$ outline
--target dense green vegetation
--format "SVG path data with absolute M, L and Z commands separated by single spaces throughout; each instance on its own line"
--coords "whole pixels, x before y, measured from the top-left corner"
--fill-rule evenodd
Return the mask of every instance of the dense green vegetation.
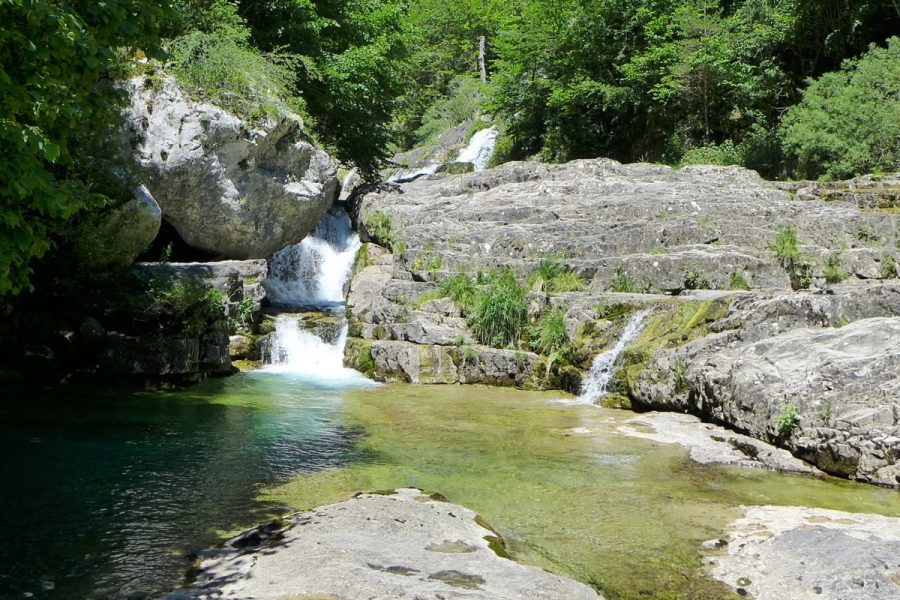
M 173 72 L 188 88 L 254 120 L 264 120 L 286 107 L 303 116 L 310 134 L 371 180 L 392 152 L 431 140 L 450 126 L 490 114 L 503 131 L 493 162 L 536 155 L 551 162 L 593 156 L 681 163 L 743 164 L 770 176 L 837 178 L 900 169 L 900 42 L 888 37 L 900 29 L 900 6 L 893 0 L 433 0 L 169 0 L 158 3 L 112 0 L 101 2 L 46 0 L 0 0 L 0 297 L 30 289 L 32 262 L 54 247 L 74 217 L 112 205 L 125 198 L 131 183 L 110 139 L 118 130 L 122 95 L 111 83 L 139 67 L 150 77 Z M 481 82 L 479 39 L 484 37 L 487 82 Z M 147 65 L 132 60 L 149 56 Z

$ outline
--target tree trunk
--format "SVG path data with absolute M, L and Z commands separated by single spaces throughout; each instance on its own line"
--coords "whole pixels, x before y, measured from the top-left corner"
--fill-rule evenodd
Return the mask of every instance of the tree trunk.
M 479 65 L 481 80 L 483 84 L 487 83 L 488 78 L 486 62 L 486 36 L 479 36 Z

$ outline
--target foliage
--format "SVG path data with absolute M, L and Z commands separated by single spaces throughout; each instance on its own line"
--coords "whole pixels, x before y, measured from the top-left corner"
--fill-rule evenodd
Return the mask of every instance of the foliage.
M 484 99 L 483 86 L 477 79 L 471 76 L 459 76 L 451 82 L 447 94 L 437 99 L 432 105 L 427 108 L 421 118 L 421 124 L 415 132 L 414 143 L 425 143 L 433 141 L 442 133 L 462 123 L 475 119 L 479 112 L 480 107 Z
M 876 171 L 900 171 L 900 38 L 889 39 L 886 49 L 874 46 L 860 59 L 846 61 L 839 72 L 828 73 L 810 82 L 801 102 L 790 110 L 780 126 L 786 153 L 797 175 L 806 178 L 840 179 Z
M 611 291 L 618 293 L 636 293 L 640 292 L 638 283 L 625 272 L 623 265 L 619 264 L 614 269 L 614 274 L 610 284 Z
M 228 324 L 230 332 L 234 334 L 240 330 L 245 329 L 253 324 L 256 310 L 256 304 L 252 298 L 246 297 L 241 300 L 236 309 L 235 313 L 228 318 Z
M 365 178 L 371 180 L 375 178 L 382 163 L 389 155 L 388 146 L 393 137 L 392 121 L 397 98 L 406 91 L 409 79 L 406 60 L 409 36 L 404 29 L 405 2 L 401 0 L 304 0 L 269 2 L 240 0 L 240 12 L 251 27 L 253 44 L 264 52 L 288 53 L 297 57 L 294 82 L 315 122 L 315 130 L 322 139 L 332 146 L 339 160 L 354 163 Z
M 600 301 L 594 308 L 596 319 L 613 320 L 631 313 L 635 310 L 634 306 L 626 303 L 615 303 L 609 304 L 604 301 Z
M 541 280 L 544 291 L 551 294 L 578 291 L 583 291 L 586 286 L 580 275 L 565 264 L 560 255 L 548 255 L 541 258 L 536 270 L 528 280 L 531 285 Z
M 199 278 L 191 277 L 183 279 L 163 276 L 154 276 L 143 279 L 143 292 L 134 298 L 139 312 L 144 314 L 147 319 L 179 322 L 187 334 L 194 336 L 200 335 L 210 322 L 224 318 L 226 298 L 222 292 Z
M 881 279 L 891 279 L 900 276 L 900 271 L 898 271 L 897 263 L 893 255 L 889 254 L 883 254 L 882 260 Z
M 728 289 L 733 290 L 745 290 L 749 291 L 751 288 L 750 284 L 745 274 L 741 272 L 734 272 L 731 276 L 728 287 Z
M 443 281 L 440 286 L 440 290 L 445 297 L 450 297 L 459 308 L 465 314 L 475 306 L 476 288 L 470 277 L 465 274 L 459 273 Z
M 789 437 L 792 433 L 799 423 L 799 419 L 795 404 L 788 403 L 783 406 L 780 412 L 776 417 L 775 421 L 775 425 L 779 435 L 783 437 Z
M 710 283 L 700 271 L 698 266 L 695 264 L 691 264 L 684 270 L 684 288 L 688 290 L 707 289 L 713 289 Z
M 554 356 L 564 350 L 569 343 L 569 338 L 565 323 L 565 313 L 559 309 L 554 309 L 544 313 L 535 325 L 530 329 L 529 345 L 533 351 L 548 356 Z
M 114 140 L 118 132 L 123 94 L 107 82 L 122 66 L 122 57 L 140 49 L 149 54 L 157 53 L 159 24 L 166 12 L 166 3 L 147 3 L 134 0 L 108 0 L 104 2 L 59 2 L 48 0 L 3 0 L 0 4 L 0 192 L 0 298 L 30 289 L 33 262 L 52 249 L 57 235 L 70 219 L 88 210 L 96 210 L 125 198 L 128 182 L 114 174 L 119 161 Z
M 391 248 L 396 242 L 392 228 L 392 222 L 390 216 L 380 211 L 375 212 L 366 216 L 363 221 L 366 230 L 371 237 L 379 243 L 387 247 Z
M 717 144 L 713 142 L 698 148 L 693 148 L 687 151 L 681 159 L 680 164 L 682 166 L 698 164 L 703 165 L 717 165 L 721 166 L 740 165 L 744 163 L 739 151 L 735 146 L 733 142 L 729 139 L 721 144 Z
M 842 282 L 847 278 L 847 274 L 842 268 L 839 255 L 835 254 L 831 254 L 828 258 L 826 262 L 824 275 L 828 284 L 836 284 Z
M 783 267 L 788 270 L 793 270 L 795 264 L 800 258 L 799 243 L 796 229 L 792 224 L 779 227 L 774 243 L 770 248 L 775 255 L 780 261 Z
M 527 290 L 519 284 L 513 271 L 507 268 L 490 276 L 486 283 L 478 289 L 471 312 L 467 317 L 476 337 L 481 343 L 501 348 L 516 344 L 521 338 L 527 322 Z

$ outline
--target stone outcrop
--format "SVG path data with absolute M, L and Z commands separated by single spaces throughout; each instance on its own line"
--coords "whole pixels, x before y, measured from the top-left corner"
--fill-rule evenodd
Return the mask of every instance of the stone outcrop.
M 728 315 L 711 325 L 712 334 L 676 348 L 658 350 L 630 385 L 629 393 L 637 404 L 655 409 L 687 411 L 786 448 L 829 473 L 888 486 L 900 486 L 900 318 L 900 284 L 840 288 L 830 295 L 807 293 L 761 297 L 752 295 L 739 298 L 732 303 Z
M 202 553 L 195 587 L 165 595 L 166 600 L 249 598 L 260 600 L 283 600 L 287 598 L 462 598 L 491 600 L 508 599 L 597 599 L 602 597 L 588 586 L 506 558 L 503 539 L 468 508 L 446 502 L 437 495 L 426 496 L 418 490 L 404 489 L 386 494 L 361 494 L 351 500 L 294 515 L 269 526 L 251 530 L 227 542 L 222 549 Z
M 724 549 L 711 558 L 713 577 L 736 589 L 741 595 L 761 599 L 789 598 L 795 600 L 880 600 L 900 597 L 900 519 L 811 508 L 759 506 L 744 508 L 744 516 L 733 524 Z
M 144 185 L 134 189 L 134 198 L 102 215 L 99 222 L 83 229 L 73 243 L 77 261 L 81 267 L 93 271 L 101 271 L 107 269 L 121 269 L 132 264 L 139 255 L 150 246 L 160 230 L 162 215 L 159 205 Z
M 387 185 L 355 195 L 353 211 L 364 239 L 404 248 L 403 259 L 410 265 L 428 253 L 442 257 L 440 272 L 475 271 L 509 264 L 521 272 L 531 269 L 542 256 L 558 253 L 591 283 L 591 291 L 610 291 L 617 270 L 630 278 L 639 290 L 680 291 L 688 275 L 695 272 L 717 288 L 727 288 L 734 273 L 742 275 L 754 288 L 790 288 L 791 280 L 771 248 L 781 226 L 792 225 L 797 228 L 802 262 L 809 262 L 813 283 L 823 284 L 827 262 L 833 254 L 850 279 L 880 279 L 887 263 L 900 257 L 897 247 L 900 215 L 881 209 L 860 208 L 856 198 L 819 194 L 811 184 L 804 195 L 762 180 L 755 172 L 735 167 L 687 167 L 677 171 L 665 166 L 641 164 L 623 165 L 607 159 L 573 161 L 567 164 L 511 163 L 481 173 L 423 178 L 398 185 Z M 374 216 L 380 213 L 382 227 L 369 231 Z
M 161 207 L 165 218 L 189 245 L 209 253 L 235 259 L 264 258 L 287 246 L 301 241 L 331 206 L 339 191 L 335 166 L 326 154 L 303 138 L 302 125 L 297 118 L 285 114 L 276 121 L 256 126 L 210 104 L 194 102 L 169 76 L 161 81 L 139 77 L 126 84 L 132 101 L 127 115 L 133 131 L 129 132 L 136 159 L 147 181 L 147 186 Z

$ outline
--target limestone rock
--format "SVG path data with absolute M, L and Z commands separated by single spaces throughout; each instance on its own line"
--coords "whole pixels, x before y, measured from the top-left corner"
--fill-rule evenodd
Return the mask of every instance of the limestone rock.
M 74 250 L 78 261 L 83 267 L 94 270 L 101 270 L 127 267 L 154 241 L 160 229 L 162 217 L 161 209 L 146 187 L 141 186 L 134 190 L 134 198 L 104 214 L 99 222 L 89 228 L 85 228 L 74 242 Z
M 287 246 L 301 241 L 331 206 L 339 190 L 335 166 L 324 152 L 302 139 L 300 122 L 287 114 L 258 128 L 212 105 L 194 102 L 180 89 L 173 78 L 165 78 L 160 90 L 140 77 L 127 82 L 131 103 L 128 113 L 136 159 L 146 178 L 148 187 L 160 205 L 164 216 L 188 244 L 204 251 L 235 259 L 264 258 Z
M 714 557 L 712 573 L 715 578 L 759 600 L 786 598 L 797 600 L 883 600 L 900 598 L 900 519 L 811 508 L 760 506 L 744 508 L 745 515 L 731 526 L 726 553 Z
M 283 528 L 265 527 L 249 531 L 227 542 L 224 548 L 203 553 L 195 587 L 165 595 L 165 600 L 252 598 L 259 600 L 314 597 L 361 598 L 481 599 L 580 600 L 597 599 L 602 597 L 586 585 L 498 556 L 495 550 L 504 547 L 498 533 L 481 525 L 476 514 L 467 508 L 425 496 L 419 490 L 403 489 L 386 495 L 362 494 L 353 499 L 288 517 Z
M 841 328 L 800 328 L 764 336 L 751 328 L 746 340 L 741 340 L 741 332 L 725 331 L 672 350 L 658 351 L 632 387 L 633 400 L 641 405 L 659 409 L 688 411 L 715 422 L 725 423 L 754 437 L 778 444 L 829 473 L 890 486 L 900 486 L 900 318 L 871 318 L 853 322 Z

